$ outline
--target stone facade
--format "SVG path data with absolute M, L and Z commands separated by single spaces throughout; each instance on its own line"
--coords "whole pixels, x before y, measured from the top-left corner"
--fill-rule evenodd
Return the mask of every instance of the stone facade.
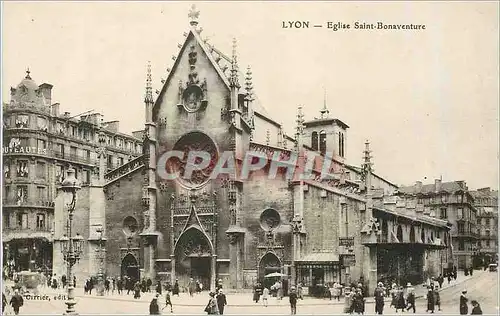
M 476 266 L 485 264 L 494 263 L 498 260 L 498 191 L 487 188 L 483 188 L 471 192 L 474 198 L 474 204 L 478 211 L 477 224 L 479 231 L 478 253 L 476 257 Z
M 85 188 L 89 187 L 92 174 L 97 166 L 98 131 L 102 131 L 106 141 L 105 150 L 108 171 L 142 154 L 142 140 L 132 136 L 123 134 L 118 131 L 118 121 L 104 122 L 101 114 L 87 112 L 82 115 L 73 116 L 68 112 L 60 113 L 60 103 L 52 103 L 52 85 L 47 83 L 39 85 L 32 79 L 29 70 L 27 75 L 15 88 L 11 88 L 10 102 L 3 104 L 3 167 L 2 171 L 3 195 L 3 232 L 4 262 L 8 262 L 13 269 L 22 270 L 40 270 L 50 273 L 53 266 L 53 241 L 59 239 L 62 235 L 56 234 L 54 206 L 58 186 L 70 166 L 76 170 L 76 176 Z

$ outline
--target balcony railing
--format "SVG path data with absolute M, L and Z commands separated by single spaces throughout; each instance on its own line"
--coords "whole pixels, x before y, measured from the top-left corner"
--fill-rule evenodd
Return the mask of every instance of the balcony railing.
M 41 199 L 23 199 L 9 198 L 5 198 L 7 199 L 3 199 L 2 203 L 3 207 L 24 206 L 28 206 L 47 207 L 54 207 L 54 202 L 52 201 Z
M 24 227 L 3 227 L 3 234 L 2 238 L 5 243 L 11 240 L 18 239 L 33 238 L 31 239 L 40 238 L 44 238 L 50 241 L 53 239 L 52 229 L 48 227 L 38 227 L 34 228 Z

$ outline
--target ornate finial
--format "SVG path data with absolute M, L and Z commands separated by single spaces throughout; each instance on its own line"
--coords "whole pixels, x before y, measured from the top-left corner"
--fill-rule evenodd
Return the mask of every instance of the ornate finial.
M 32 79 L 30 76 L 30 71 L 29 66 L 26 71 L 26 75 L 25 79 Z
M 152 89 L 152 82 L 151 67 L 151 63 L 149 60 L 147 66 L 146 86 L 146 90 L 144 102 L 148 104 L 150 104 L 154 102 L 153 100 Z
M 298 109 L 296 123 L 297 123 L 296 130 L 296 135 L 302 135 L 304 130 L 304 115 L 302 111 L 302 106 L 300 105 L 299 104 Z
M 362 168 L 364 172 L 372 171 L 372 165 L 373 165 L 371 161 L 372 156 L 371 155 L 371 151 L 369 146 L 370 144 L 368 140 L 366 140 L 365 145 L 365 149 L 363 153 L 364 153 Z
M 246 100 L 253 100 L 253 89 L 252 76 L 252 72 L 250 66 L 248 66 L 247 69 L 245 80 L 245 87 L 247 94 L 246 98 L 248 99 Z
M 193 4 L 189 12 L 188 16 L 190 20 L 190 25 L 195 26 L 198 24 L 198 20 L 200 13 L 200 11 L 196 9 L 196 5 L 194 4 Z
M 232 55 L 231 68 L 230 83 L 235 87 L 240 88 L 238 77 L 238 66 L 237 61 L 236 44 L 236 40 L 237 39 L 233 38 L 233 46 Z
M 324 88 L 324 100 L 323 109 L 320 111 L 321 115 L 321 119 L 328 118 L 329 112 L 329 110 L 327 108 L 327 101 L 326 88 Z

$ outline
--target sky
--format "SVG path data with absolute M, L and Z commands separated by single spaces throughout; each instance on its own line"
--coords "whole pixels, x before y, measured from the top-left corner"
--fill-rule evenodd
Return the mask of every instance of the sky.
M 418 181 L 429 183 L 440 177 L 444 181 L 465 180 L 470 189 L 485 187 L 498 188 L 499 99 L 498 2 L 218 2 L 197 2 L 200 13 L 199 24 L 203 29 L 201 36 L 230 56 L 233 36 L 236 40 L 240 68 L 252 67 L 255 93 L 272 118 L 285 125 L 285 130 L 293 135 L 297 105 L 303 105 L 306 120 L 318 116 L 325 100 L 331 115 L 350 125 L 346 141 L 347 163 L 360 165 L 365 140 L 369 139 L 376 173 L 396 184 L 411 185 Z M 161 90 L 161 82 L 185 38 L 183 33 L 188 31 L 190 2 L 17 2 L 3 2 L 2 33 L 2 102 L 9 102 L 9 89 L 22 81 L 27 67 L 38 84 L 45 82 L 53 84 L 52 101 L 61 103 L 61 110 L 76 114 L 91 110 L 104 114 L 106 120 L 120 120 L 120 131 L 128 133 L 144 128 L 144 91 L 147 61 L 152 61 L 153 90 Z M 352 30 L 355 21 L 363 23 L 410 24 L 426 24 L 426 30 L 414 31 Z M 283 21 L 310 21 L 309 29 L 282 28 Z M 327 22 L 351 24 L 351 29 L 335 31 L 326 28 Z M 323 28 L 313 28 L 312 24 L 322 24 Z

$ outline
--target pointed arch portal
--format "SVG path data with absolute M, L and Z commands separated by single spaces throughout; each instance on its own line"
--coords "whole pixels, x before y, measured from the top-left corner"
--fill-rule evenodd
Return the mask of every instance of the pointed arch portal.
M 130 254 L 129 252 L 123 259 L 121 265 L 121 276 L 122 278 L 126 276 L 130 277 L 130 279 L 134 282 L 140 280 L 140 272 L 138 262 L 134 255 Z
M 194 281 L 199 280 L 203 285 L 203 289 L 209 289 L 213 283 L 211 270 L 213 269 L 212 258 L 213 250 L 212 245 L 203 232 L 198 227 L 190 227 L 181 234 L 175 246 L 175 272 L 180 284 L 188 284 L 190 278 L 193 278 Z
M 268 278 L 264 278 L 265 275 L 276 272 L 281 273 L 281 262 L 277 256 L 271 252 L 267 252 L 260 260 L 258 266 L 258 270 L 259 274 L 258 279 L 262 281 L 264 286 L 269 286 L 273 285 L 276 279 Z

